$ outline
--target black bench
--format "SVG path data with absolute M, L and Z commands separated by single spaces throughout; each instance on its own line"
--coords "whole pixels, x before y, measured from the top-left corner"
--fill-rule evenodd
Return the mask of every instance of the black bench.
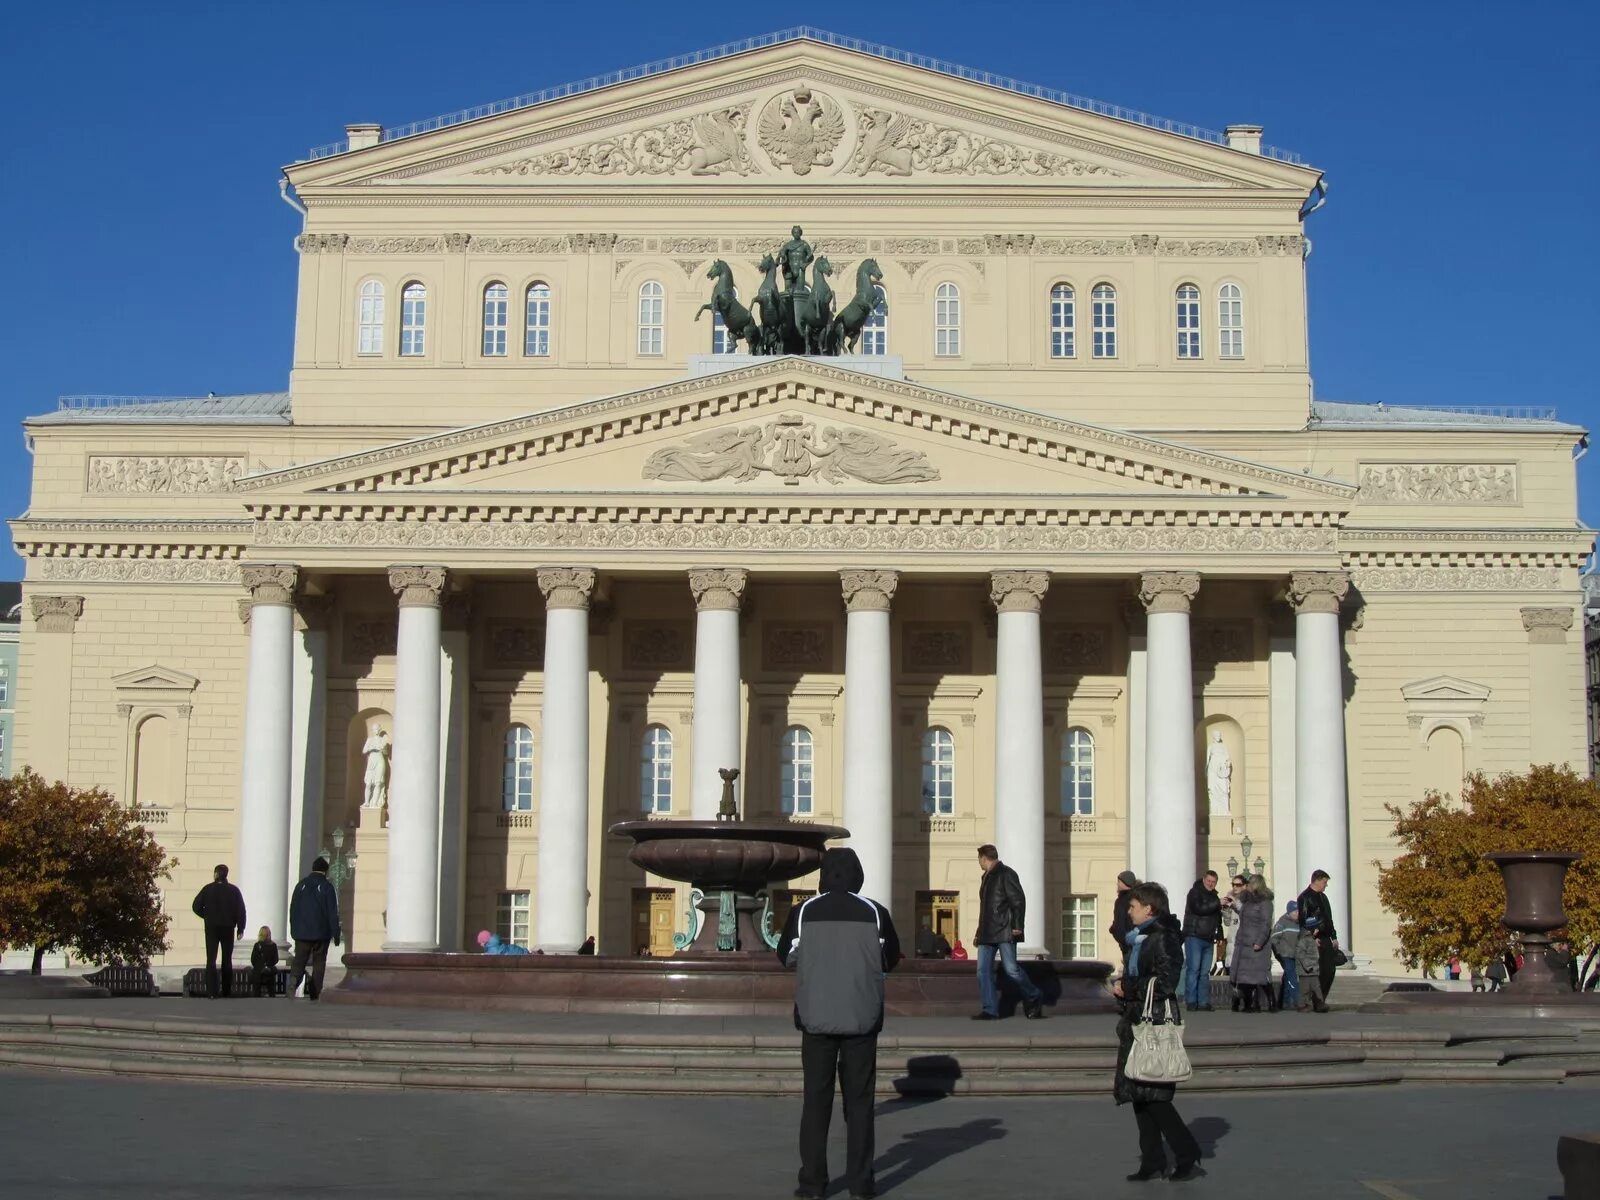
M 153 996 L 159 992 L 152 974 L 147 968 L 114 964 L 103 967 L 94 973 L 85 977 L 86 982 L 104 988 L 113 996 Z
M 195 967 L 186 972 L 183 979 L 183 995 L 190 997 L 205 997 L 207 993 L 204 967 Z M 248 966 L 235 966 L 233 970 L 232 995 L 247 997 L 252 996 L 254 991 L 253 970 Z M 281 966 L 276 969 L 270 995 L 281 996 L 286 994 L 289 980 L 289 971 L 287 967 Z

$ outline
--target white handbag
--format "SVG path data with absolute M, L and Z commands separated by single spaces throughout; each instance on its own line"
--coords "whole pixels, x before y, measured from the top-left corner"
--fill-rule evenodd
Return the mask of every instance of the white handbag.
M 1133 1082 L 1148 1084 L 1177 1084 L 1192 1078 L 1192 1067 L 1183 1042 L 1184 1029 L 1174 1000 L 1170 1018 L 1159 1024 L 1154 1019 L 1155 980 L 1151 979 L 1146 991 L 1145 1001 L 1140 1018 L 1132 1027 L 1133 1041 L 1124 1070 L 1126 1077 Z

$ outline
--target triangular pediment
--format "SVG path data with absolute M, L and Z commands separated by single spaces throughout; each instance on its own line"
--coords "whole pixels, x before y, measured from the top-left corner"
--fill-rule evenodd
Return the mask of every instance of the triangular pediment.
M 1162 186 L 1306 189 L 1318 172 L 1072 105 L 801 38 L 622 82 L 286 168 L 297 187 L 398 186 L 487 189 L 592 186 L 772 184 L 799 192 L 879 185 L 1038 185 L 1084 187 Z
M 1403 698 L 1410 704 L 1480 704 L 1488 699 L 1492 689 L 1487 686 L 1452 676 L 1440 675 L 1406 685 L 1401 688 Z
M 1134 434 L 874 376 L 818 359 L 774 358 L 749 366 L 489 424 L 450 431 L 334 459 L 245 477 L 236 486 L 252 503 L 277 504 L 294 497 L 455 494 L 515 496 L 585 493 L 734 496 L 779 490 L 788 496 L 988 495 L 1027 498 L 1101 497 L 1184 502 L 1195 507 L 1253 505 L 1343 512 L 1355 496 L 1351 485 L 1273 468 Z
M 199 678 L 177 670 L 157 664 L 150 664 L 112 676 L 111 684 L 117 691 L 136 691 L 191 692 L 199 685 Z

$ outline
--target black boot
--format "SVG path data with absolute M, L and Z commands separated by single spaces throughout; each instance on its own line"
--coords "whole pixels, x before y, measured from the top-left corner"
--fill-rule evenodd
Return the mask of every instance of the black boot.
M 1143 1166 L 1137 1171 L 1125 1177 L 1128 1182 L 1143 1182 L 1163 1178 L 1165 1174 L 1165 1166 Z

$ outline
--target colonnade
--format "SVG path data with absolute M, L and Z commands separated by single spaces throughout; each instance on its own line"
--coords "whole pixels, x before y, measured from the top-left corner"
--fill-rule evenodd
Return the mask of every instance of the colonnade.
M 389 829 L 386 951 L 427 951 L 439 947 L 441 608 L 448 572 L 440 566 L 396 566 L 388 574 L 399 608 Z M 586 937 L 590 784 L 588 618 L 597 573 L 585 567 L 543 567 L 536 574 L 546 605 L 536 941 L 551 952 L 575 951 Z M 1045 569 L 991 571 L 990 595 L 997 612 L 995 842 L 1030 896 L 1022 949 L 1045 949 L 1045 765 L 1041 611 L 1051 576 Z M 1181 897 L 1197 870 L 1194 695 L 1190 645 L 1190 610 L 1203 582 L 1195 572 L 1155 571 L 1141 574 L 1139 596 L 1147 615 L 1144 703 L 1144 862 L 1133 868 Z M 289 874 L 294 566 L 252 566 L 242 569 L 252 608 L 241 802 L 240 880 L 258 911 L 281 923 Z M 1286 592 L 1295 612 L 1295 839 L 1302 871 L 1319 865 L 1333 874 L 1329 892 L 1340 933 L 1349 931 L 1344 702 L 1338 607 L 1350 584 L 1344 571 L 1294 572 Z M 899 577 L 895 570 L 862 568 L 839 571 L 846 621 L 842 819 L 865 869 L 865 892 L 888 902 L 893 895 L 893 731 L 890 615 Z M 690 816 L 710 820 L 721 794 L 720 768 L 742 762 L 739 612 L 749 576 L 742 568 L 702 568 L 687 573 L 697 609 Z

